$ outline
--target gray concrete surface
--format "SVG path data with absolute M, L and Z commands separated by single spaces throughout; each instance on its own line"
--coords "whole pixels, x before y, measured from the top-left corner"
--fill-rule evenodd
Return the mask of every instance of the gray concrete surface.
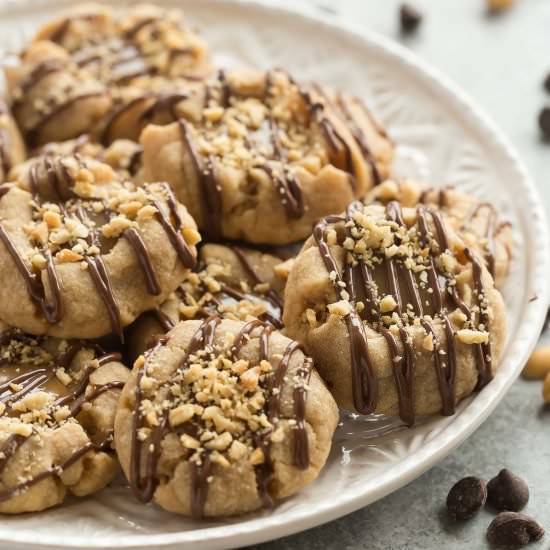
M 469 522 L 458 525 L 448 522 L 443 507 L 448 489 L 465 474 L 475 474 L 487 480 L 505 466 L 525 478 L 531 487 L 531 499 L 526 509 L 550 531 L 550 408 L 544 408 L 540 397 L 541 385 L 518 380 L 494 413 L 473 436 L 436 467 L 403 489 L 370 506 L 338 520 L 300 534 L 258 546 L 259 550 L 283 550 L 328 548 L 382 550 L 486 549 L 485 532 L 494 515 L 485 510 Z M 446 73 L 475 99 L 501 127 L 516 146 L 539 188 L 548 213 L 550 209 L 550 144 L 542 142 L 537 131 L 536 117 L 543 104 L 550 104 L 550 95 L 543 90 L 542 81 L 550 69 L 550 0 L 518 0 L 514 10 L 497 17 L 487 17 L 483 0 L 410 0 L 427 15 L 419 34 L 402 42 L 422 57 Z M 349 19 L 397 39 L 397 0 L 296 0 L 310 3 L 343 19 Z M 536 550 L 550 548 L 550 532 L 542 541 L 529 547 Z

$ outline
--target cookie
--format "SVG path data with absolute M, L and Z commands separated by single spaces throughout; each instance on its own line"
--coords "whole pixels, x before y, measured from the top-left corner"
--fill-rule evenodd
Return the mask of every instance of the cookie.
M 40 511 L 59 504 L 70 494 L 82 497 L 98 491 L 107 485 L 118 471 L 118 462 L 112 447 L 112 437 L 117 401 L 130 372 L 121 362 L 119 354 L 107 354 L 96 346 L 85 342 L 60 340 L 48 337 L 34 337 L 0 323 L 0 345 L 1 355 L 0 382 L 0 513 L 11 514 Z
M 14 114 L 28 142 L 32 145 L 40 145 L 52 141 L 63 141 L 88 133 L 103 137 L 107 144 L 119 138 L 137 139 L 142 123 L 140 116 L 145 113 L 160 92 L 168 86 L 171 90 L 192 88 L 194 82 L 203 78 L 212 72 L 206 43 L 185 23 L 181 12 L 164 10 L 152 5 L 139 5 L 118 16 L 102 6 L 83 6 L 72 15 L 64 17 L 45 26 L 22 54 L 18 65 L 5 69 Z M 137 114 L 133 106 L 139 107 Z
M 311 359 L 302 352 L 299 345 L 258 320 L 247 323 L 210 317 L 205 320 L 185 321 L 175 326 L 157 345 L 136 361 L 130 379 L 124 387 L 115 420 L 115 442 L 120 462 L 136 498 L 143 502 L 153 500 L 168 511 L 199 517 L 229 516 L 249 512 L 293 494 L 315 479 L 327 458 L 338 417 L 337 408 L 330 394 L 313 368 Z
M 482 257 L 487 268 L 494 279 L 497 289 L 502 286 L 508 273 L 513 251 L 513 243 L 512 228 L 510 222 L 502 219 L 494 205 L 489 202 L 483 201 L 471 195 L 458 191 L 452 187 L 433 188 L 425 184 L 409 180 L 396 181 L 388 180 L 371 191 L 365 200 L 367 204 L 374 201 L 384 204 L 394 200 L 399 201 L 403 207 L 413 207 L 419 204 L 425 204 L 436 208 L 444 213 L 447 221 L 455 231 L 459 232 L 468 245 L 479 252 Z
M 387 206 L 352 203 L 343 215 L 331 216 L 318 223 L 295 260 L 286 285 L 283 321 L 288 335 L 302 342 L 341 407 L 363 414 L 374 412 L 399 416 L 408 425 L 413 424 L 416 416 L 438 413 L 452 415 L 459 401 L 489 382 L 494 375 L 505 339 L 506 319 L 503 301 L 480 257 L 453 232 L 443 214 L 433 207 L 422 205 L 412 208 L 404 208 L 393 200 Z
M 282 328 L 283 290 L 288 267 L 280 257 L 249 248 L 235 245 L 223 245 L 210 243 L 202 246 L 199 252 L 199 260 L 197 268 L 186 275 L 182 283 L 166 301 L 155 309 L 140 316 L 128 330 L 128 354 L 131 359 L 135 359 L 155 343 L 157 338 L 173 328 L 178 322 L 191 319 L 201 319 L 213 315 L 236 320 L 246 321 L 257 318 L 278 328 Z
M 21 162 L 25 159 L 26 153 L 25 146 L 19 131 L 4 100 L 0 98 L 0 184 L 7 181 L 9 173 L 13 166 Z
M 183 206 L 177 203 L 168 187 L 163 184 L 153 184 L 137 187 L 131 182 L 121 180 L 108 165 L 78 156 L 70 157 L 44 157 L 35 161 L 17 185 L 6 184 L 0 188 L 0 278 L 3 282 L 0 289 L 0 316 L 11 325 L 34 334 L 45 334 L 65 338 L 96 338 L 112 332 L 122 338 L 122 329 L 140 314 L 161 304 L 177 288 L 186 272 L 196 264 L 196 243 L 200 238 L 193 221 Z
M 370 134 L 373 150 L 376 143 L 383 141 L 389 152 L 367 161 L 358 142 L 341 118 L 321 96 L 298 84 L 283 70 L 274 70 L 266 73 L 255 71 L 219 72 L 217 78 L 205 85 L 203 94 L 195 93 L 184 102 L 185 117 L 174 123 L 162 126 L 150 124 L 143 130 L 140 140 L 143 146 L 143 178 L 168 181 L 178 199 L 186 204 L 202 232 L 216 241 L 221 238 L 240 239 L 253 243 L 285 244 L 303 239 L 310 233 L 313 222 L 330 213 L 342 210 L 354 198 L 363 196 L 376 182 L 380 174 L 388 174 L 392 145 L 373 127 Z

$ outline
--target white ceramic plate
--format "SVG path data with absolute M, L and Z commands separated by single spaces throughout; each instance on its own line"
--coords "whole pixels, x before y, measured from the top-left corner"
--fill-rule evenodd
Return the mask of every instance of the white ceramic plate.
M 273 510 L 239 519 L 196 523 L 135 502 L 122 482 L 89 500 L 75 500 L 45 513 L 0 519 L 0 545 L 4 548 L 24 547 L 135 548 L 219 548 L 250 544 L 294 533 L 336 518 L 368 504 L 403 486 L 435 464 L 467 437 L 487 418 L 515 379 L 537 339 L 547 307 L 548 245 L 545 218 L 537 192 L 513 149 L 498 130 L 461 91 L 406 50 L 374 34 L 318 16 L 299 14 L 251 1 L 157 0 L 158 4 L 186 7 L 188 17 L 201 27 L 217 55 L 217 61 L 225 66 L 248 65 L 266 68 L 282 65 L 299 78 L 310 78 L 347 89 L 365 98 L 399 144 L 397 168 L 401 175 L 419 176 L 434 183 L 452 184 L 495 203 L 514 224 L 515 258 L 504 292 L 508 308 L 510 336 L 497 377 L 481 393 L 460 405 L 456 416 L 427 421 L 411 430 L 400 428 L 395 421 L 382 418 L 345 418 L 337 431 L 328 463 L 318 481 Z M 19 48 L 40 22 L 74 3 L 67 0 L 4 1 L 0 3 L 0 45 L 11 51 Z

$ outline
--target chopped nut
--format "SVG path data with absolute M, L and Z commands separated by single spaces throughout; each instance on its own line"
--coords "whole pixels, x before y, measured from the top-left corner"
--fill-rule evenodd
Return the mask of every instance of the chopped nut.
M 138 211 L 137 215 L 137 219 L 141 221 L 144 220 L 152 218 L 156 213 L 157 212 L 157 208 L 151 205 L 147 205 L 143 207 Z
M 188 245 L 193 246 L 199 243 L 202 239 L 200 233 L 193 228 L 189 227 L 184 227 L 182 230 L 182 234 L 184 239 Z
M 32 433 L 33 429 L 31 424 L 27 423 L 19 422 L 14 422 L 9 425 L 8 428 L 11 433 L 25 437 L 29 437 Z
M 169 421 L 171 426 L 174 427 L 183 424 L 191 419 L 194 415 L 194 406 L 191 404 L 184 404 L 170 411 L 169 416 Z
M 200 448 L 200 442 L 194 438 L 187 434 L 184 434 L 180 436 L 180 441 L 183 446 L 184 447 L 190 449 L 196 449 Z
M 350 303 L 346 300 L 342 300 L 334 303 L 328 304 L 327 309 L 331 314 L 343 317 L 347 315 L 352 311 L 352 307 Z
M 58 263 L 66 263 L 75 262 L 83 260 L 83 256 L 71 250 L 67 249 L 63 249 L 57 253 L 55 257 Z
M 293 265 L 295 261 L 294 258 L 291 258 L 279 264 L 274 267 L 274 271 L 277 277 L 283 280 L 287 280 Z
M 258 386 L 260 374 L 260 369 L 259 365 L 249 369 L 240 375 L 240 379 L 244 386 L 249 390 L 253 390 Z
M 136 217 L 142 208 L 143 206 L 141 202 L 137 201 L 130 201 L 119 206 L 119 211 L 126 216 L 132 219 Z
M 232 461 L 237 461 L 243 458 L 247 453 L 247 448 L 244 444 L 237 440 L 233 440 L 229 449 L 228 454 Z
M 58 368 L 55 372 L 56 376 L 61 383 L 66 386 L 70 385 L 72 381 L 72 379 L 70 375 L 66 372 L 64 368 Z
M 53 229 L 61 227 L 62 224 L 61 217 L 58 213 L 51 211 L 46 211 L 44 214 L 43 218 L 46 223 L 48 227 Z
M 37 269 L 41 270 L 45 268 L 46 266 L 46 259 L 42 254 L 38 253 L 34 254 L 31 258 L 31 264 Z
M 466 344 L 477 344 L 486 343 L 489 341 L 489 337 L 488 333 L 484 331 L 480 331 L 469 329 L 462 329 L 457 331 L 457 336 L 458 340 Z
M 309 308 L 305 310 L 306 319 L 307 321 L 310 326 L 310 327 L 314 328 L 318 326 L 317 318 L 316 313 L 313 309 Z
M 116 216 L 111 219 L 109 223 L 102 226 L 101 231 L 103 235 L 108 238 L 112 238 L 117 237 L 125 230 L 133 226 L 132 221 L 125 217 L 121 216 Z
M 231 443 L 233 439 L 229 432 L 223 432 L 222 434 L 217 436 L 211 440 L 206 442 L 205 445 L 206 448 L 212 450 L 225 450 Z
M 392 295 L 386 295 L 380 302 L 380 310 L 382 313 L 386 313 L 392 311 L 396 308 L 397 304 L 397 303 Z
M 264 453 L 263 452 L 261 448 L 256 448 L 251 454 L 247 462 L 251 465 L 258 465 L 264 463 L 265 459 Z
M 430 332 L 424 337 L 422 344 L 423 349 L 424 349 L 428 351 L 433 351 L 434 349 L 434 345 L 433 334 L 434 333 Z
M 274 443 L 281 443 L 284 439 L 284 434 L 285 436 L 284 430 L 282 426 L 280 426 L 272 433 L 271 437 L 271 441 Z

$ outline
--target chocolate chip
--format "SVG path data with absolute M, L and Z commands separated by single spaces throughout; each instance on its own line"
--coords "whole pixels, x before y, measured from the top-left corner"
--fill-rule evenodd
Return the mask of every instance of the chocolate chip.
M 474 516 L 486 501 L 487 495 L 487 490 L 482 480 L 472 476 L 464 478 L 456 483 L 451 489 L 447 497 L 446 505 L 450 516 L 456 520 L 465 520 Z
M 422 21 L 423 17 L 419 10 L 413 6 L 407 3 L 403 3 L 400 7 L 400 19 L 401 29 L 403 33 L 411 33 L 415 31 L 418 27 Z
M 487 487 L 488 496 L 487 501 L 489 504 L 498 510 L 519 511 L 526 505 L 529 499 L 529 490 L 526 483 L 507 469 L 502 469 L 499 474 L 488 482 Z
M 539 126 L 542 132 L 545 139 L 550 140 L 550 107 L 546 107 L 541 110 L 539 117 Z
M 490 544 L 498 548 L 507 549 L 511 550 L 523 547 L 531 542 L 541 539 L 544 534 L 544 529 L 532 518 L 524 514 L 513 512 L 500 512 L 489 526 L 487 532 L 487 538 Z
M 544 87 L 549 93 L 550 91 L 550 73 L 549 73 L 544 82 Z

